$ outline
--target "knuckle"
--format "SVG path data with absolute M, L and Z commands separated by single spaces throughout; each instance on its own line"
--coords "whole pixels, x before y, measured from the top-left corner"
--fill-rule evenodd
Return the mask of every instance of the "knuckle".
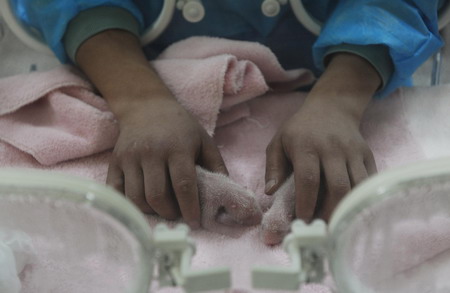
M 342 197 L 346 195 L 350 190 L 351 189 L 349 183 L 347 182 L 349 181 L 342 178 L 337 180 L 331 184 L 330 192 L 333 196 L 338 197 Z
M 310 170 L 306 170 L 303 174 L 300 179 L 300 183 L 306 188 L 312 188 L 317 187 L 320 181 L 320 177 Z
M 342 154 L 343 145 L 340 139 L 340 138 L 337 137 L 333 135 L 328 138 L 326 143 L 324 147 L 324 152 L 326 152 L 329 156 L 334 157 L 338 156 Z
M 184 194 L 187 193 L 191 192 L 193 190 L 194 184 L 195 181 L 191 178 L 182 178 L 184 179 L 180 179 L 175 182 L 174 185 L 175 190 L 176 190 Z
M 156 206 L 161 204 L 161 203 L 166 197 L 164 191 L 157 191 L 155 192 L 148 192 L 146 195 L 146 199 L 148 203 L 152 206 Z
M 130 200 L 136 203 L 139 203 L 140 201 L 140 196 L 137 194 L 133 192 L 125 192 L 126 197 Z
M 316 159 L 319 152 L 319 151 L 314 142 L 310 141 L 312 140 L 305 139 L 305 140 L 298 141 L 293 143 L 286 146 L 286 150 L 294 160 L 297 157 L 301 158 Z

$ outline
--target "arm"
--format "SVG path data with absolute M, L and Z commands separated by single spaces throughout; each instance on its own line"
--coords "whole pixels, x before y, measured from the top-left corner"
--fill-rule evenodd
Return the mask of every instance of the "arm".
M 351 188 L 376 171 L 373 155 L 359 132 L 359 126 L 362 115 L 368 103 L 374 94 L 381 89 L 381 95 L 385 95 L 400 85 L 406 85 L 415 69 L 433 53 L 441 44 L 437 29 L 437 0 L 390 1 L 382 0 L 340 0 L 327 22 L 314 48 L 314 56 L 319 67 L 323 67 L 328 60 L 325 72 L 311 91 L 301 109 L 283 125 L 271 142 L 267 150 L 266 185 L 266 193 L 271 194 L 278 188 L 288 175 L 289 170 L 294 170 L 296 201 L 296 216 L 308 221 L 317 216 L 328 219 L 337 204 Z M 320 186 L 325 188 L 325 195 L 319 195 Z M 378 54 L 385 57 L 375 61 Z
M 158 214 L 167 219 L 176 219 L 180 214 L 193 227 L 198 227 L 200 218 L 200 211 L 195 173 L 195 163 L 200 163 L 209 170 L 226 173 L 226 168 L 218 151 L 212 140 L 198 124 L 175 100 L 170 92 L 149 65 L 142 51 L 137 37 L 139 28 L 143 23 L 142 16 L 131 0 L 60 1 L 52 0 L 45 0 L 38 3 L 34 1 L 24 1 L 19 10 L 24 12 L 21 18 L 27 23 L 40 29 L 47 41 L 61 61 L 66 62 L 70 58 L 84 71 L 105 98 L 119 121 L 120 132 L 108 170 L 107 182 L 126 194 L 129 199 L 145 212 Z
M 108 30 L 94 36 L 83 43 L 76 53 L 77 63 L 95 85 L 107 101 L 119 121 L 120 131 L 119 137 L 114 149 L 108 172 L 107 182 L 123 192 L 138 206 L 145 212 L 150 213 L 154 212 L 167 219 L 176 219 L 180 212 L 185 221 L 193 227 L 198 227 L 200 223 L 200 210 L 196 178 L 195 163 L 200 162 L 209 170 L 226 173 L 225 165 L 216 146 L 201 126 L 179 105 L 170 92 L 150 66 L 141 50 L 139 40 L 133 35 L 127 32 L 118 30 Z

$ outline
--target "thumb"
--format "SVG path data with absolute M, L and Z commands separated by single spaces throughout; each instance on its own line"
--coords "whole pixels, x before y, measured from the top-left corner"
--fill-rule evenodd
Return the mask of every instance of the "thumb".
M 228 176 L 228 171 L 219 150 L 211 137 L 205 134 L 202 144 L 201 157 L 201 165 L 206 169 L 212 172 L 217 173 L 221 173 Z
M 279 188 L 286 179 L 289 173 L 289 161 L 285 155 L 279 134 L 273 138 L 271 142 L 268 146 L 266 150 L 266 162 L 265 183 L 266 181 L 265 190 L 265 194 L 271 195 Z

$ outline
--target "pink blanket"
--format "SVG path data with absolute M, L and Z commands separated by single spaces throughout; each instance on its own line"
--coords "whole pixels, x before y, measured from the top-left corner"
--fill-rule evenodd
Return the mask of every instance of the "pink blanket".
M 306 94 L 301 92 L 288 92 L 293 89 L 312 82 L 314 77 L 306 70 L 284 71 L 268 49 L 258 44 L 205 38 L 192 38 L 172 46 L 153 64 L 183 106 L 193 113 L 210 134 L 215 133 L 215 138 L 230 172 L 230 177 L 238 184 L 254 193 L 263 205 L 273 200 L 264 195 L 264 178 L 265 148 L 280 124 L 300 107 Z M 0 165 L 25 167 L 54 170 L 93 179 L 100 182 L 105 182 L 109 153 L 117 136 L 117 125 L 105 102 L 93 93 L 92 86 L 71 68 L 61 67 L 49 72 L 17 76 L 0 80 Z M 198 247 L 194 267 L 228 266 L 232 268 L 234 293 L 250 290 L 250 268 L 256 265 L 284 265 L 288 259 L 280 247 L 267 247 L 261 240 L 260 227 L 240 229 L 240 238 L 227 237 L 206 231 L 196 231 L 192 233 Z M 374 153 L 379 170 L 424 158 L 424 153 L 410 131 L 408 122 L 404 115 L 404 104 L 407 100 L 402 89 L 387 99 L 374 101 L 367 111 L 362 126 L 362 130 Z M 330 292 L 329 286 L 321 285 L 307 285 L 300 290 L 304 293 Z M 161 220 L 149 217 L 151 225 Z M 171 292 L 176 289 L 164 289 Z

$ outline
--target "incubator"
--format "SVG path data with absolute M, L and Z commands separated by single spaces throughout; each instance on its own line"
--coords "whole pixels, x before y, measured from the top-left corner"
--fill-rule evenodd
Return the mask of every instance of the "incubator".
M 210 290 L 224 290 L 232 287 L 230 270 L 226 268 L 211 268 L 199 271 L 190 268 L 190 262 L 195 253 L 195 244 L 189 236 L 189 229 L 183 225 L 172 228 L 162 225 L 151 229 L 147 221 L 137 209 L 114 190 L 92 182 L 63 175 L 41 171 L 4 169 L 0 171 L 0 291 L 6 293 L 51 292 L 52 288 L 60 292 L 109 292 L 147 293 L 151 287 L 182 286 L 188 293 Z M 380 174 L 368 180 L 350 193 L 340 204 L 334 213 L 329 224 L 319 221 L 307 224 L 296 220 L 292 225 L 291 233 L 284 239 L 283 246 L 291 259 L 290 267 L 257 267 L 251 272 L 254 289 L 298 290 L 303 283 L 320 282 L 329 273 L 335 282 L 336 292 L 357 293 L 450 292 L 450 159 L 420 163 Z M 165 0 L 160 15 L 142 36 L 142 43 L 147 44 L 157 38 L 169 24 L 175 9 L 179 9 L 187 21 L 199 22 L 206 12 L 200 0 Z M 8 0 L 0 0 L 0 9 L 4 21 L 17 37 L 30 47 L 40 52 L 52 54 L 37 32 L 25 27 L 15 18 Z M 276 15 L 282 5 L 289 5 L 300 22 L 313 33 L 319 34 L 321 24 L 307 13 L 300 0 L 266 0 L 261 2 L 261 12 L 268 17 Z M 439 28 L 444 27 L 450 20 L 450 5 L 446 5 L 440 15 Z M 5 34 L 0 21 L 0 42 Z M 433 73 L 438 80 L 439 66 Z
M 152 231 L 147 221 L 134 206 L 113 190 L 99 184 L 65 175 L 34 170 L 6 169 L 0 171 L 0 272 L 0 288 L 8 288 L 13 279 L 3 276 L 17 270 L 14 278 L 22 283 L 22 291 L 5 291 L 1 292 L 52 292 L 55 288 L 63 292 L 118 292 L 141 293 L 148 292 L 149 287 L 180 286 L 187 292 L 197 292 L 209 290 L 223 290 L 232 286 L 229 268 L 208 268 L 200 271 L 190 269 L 190 261 L 195 252 L 195 244 L 188 236 L 188 228 L 183 225 L 172 228 L 159 224 Z M 254 268 L 252 276 L 254 289 L 298 290 L 300 285 L 311 282 L 319 283 L 328 272 L 336 283 L 336 292 L 354 293 L 391 292 L 450 292 L 450 252 L 450 159 L 420 163 L 380 174 L 368 180 L 355 189 L 343 200 L 334 213 L 328 226 L 323 221 L 316 221 L 308 225 L 296 220 L 292 225 L 291 233 L 286 237 L 283 244 L 292 261 L 290 266 L 280 267 Z M 10 246 L 13 257 L 6 258 L 9 239 L 15 237 L 24 243 L 21 250 Z

